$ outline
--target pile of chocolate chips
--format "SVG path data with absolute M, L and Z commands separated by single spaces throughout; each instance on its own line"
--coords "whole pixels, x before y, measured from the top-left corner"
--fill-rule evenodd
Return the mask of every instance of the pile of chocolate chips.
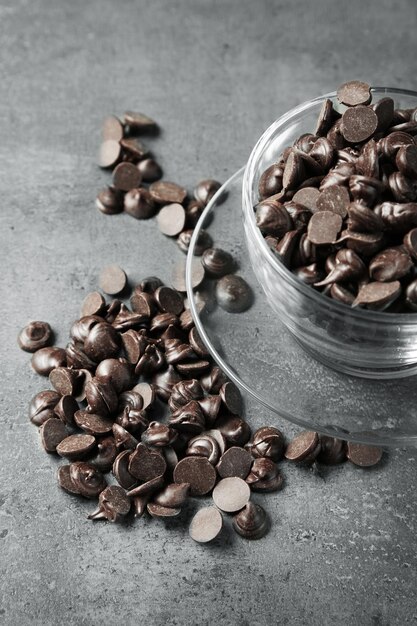
M 417 311 L 417 146 L 415 140 L 417 133 L 417 109 L 395 110 L 394 100 L 386 96 L 372 105 L 370 86 L 358 80 L 342 84 L 337 92 L 338 106 L 328 100 L 324 101 L 314 132 L 299 137 L 292 146 L 285 149 L 278 160 L 266 169 L 259 181 L 260 202 L 255 207 L 257 224 L 269 245 L 279 258 L 300 280 L 333 299 L 350 306 L 399 313 Z
M 187 499 L 211 494 L 214 504 L 200 509 L 191 521 L 190 534 L 195 541 L 205 543 L 215 538 L 223 528 L 222 512 L 234 514 L 232 525 L 236 532 L 249 539 L 261 538 L 270 526 L 264 508 L 250 500 L 252 491 L 261 493 L 281 490 L 283 477 L 278 465 L 284 458 L 307 465 L 314 463 L 337 464 L 347 459 L 362 467 L 375 465 L 383 453 L 377 448 L 345 443 L 338 439 L 304 431 L 287 445 L 281 431 L 271 426 L 260 428 L 251 436 L 250 426 L 242 417 L 242 403 L 239 390 L 212 361 L 196 330 L 182 293 L 166 286 L 156 277 L 148 277 L 135 287 L 130 298 L 130 308 L 118 298 L 107 302 L 99 291 L 88 294 L 81 307 L 81 317 L 71 325 L 69 344 L 64 348 L 53 346 L 53 331 L 47 322 L 33 321 L 20 331 L 18 341 L 21 348 L 33 354 L 31 364 L 36 372 L 49 378 L 52 389 L 42 390 L 31 399 L 29 410 L 30 419 L 38 428 L 45 451 L 66 460 L 58 469 L 59 486 L 68 493 L 98 501 L 98 507 L 89 515 L 89 519 L 116 522 L 146 514 L 156 518 L 168 518 L 179 515 Z M 126 273 L 120 268 L 112 266 L 103 271 L 99 281 L 103 291 L 112 292 L 126 290 Z

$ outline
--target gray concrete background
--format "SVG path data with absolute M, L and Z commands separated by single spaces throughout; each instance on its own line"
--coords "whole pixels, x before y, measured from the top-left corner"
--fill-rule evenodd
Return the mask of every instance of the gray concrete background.
M 143 110 L 158 119 L 165 132 L 152 143 L 167 176 L 190 187 L 203 176 L 224 179 L 244 163 L 259 134 L 278 115 L 300 101 L 332 89 L 345 79 L 360 78 L 379 84 L 415 88 L 417 5 L 412 0 L 335 2 L 331 0 L 280 2 L 263 0 L 115 2 L 0 0 L 1 65 L 0 132 L 1 229 L 2 363 L 0 394 L 0 624 L 150 624 L 195 625 L 344 624 L 381 626 L 416 623 L 416 457 L 413 451 L 393 451 L 384 465 L 368 472 L 345 466 L 325 471 L 322 476 L 294 467 L 285 467 L 286 490 L 260 498 L 274 521 L 270 535 L 258 542 L 246 542 L 228 532 L 211 546 L 194 545 L 187 537 L 187 522 L 194 504 L 172 525 L 143 519 L 128 527 L 86 521 L 91 506 L 59 491 L 55 477 L 57 462 L 41 450 L 36 429 L 27 421 L 27 403 L 45 384 L 30 369 L 28 355 L 16 349 L 16 332 L 30 319 L 47 319 L 57 331 L 57 342 L 65 345 L 68 329 L 86 292 L 95 286 L 100 267 L 114 261 L 123 266 L 133 281 L 152 272 L 169 277 L 168 265 L 180 253 L 158 233 L 154 222 L 138 223 L 126 216 L 104 217 L 93 208 L 95 193 L 109 178 L 94 165 L 101 119 L 110 112 L 121 113 L 127 108 Z M 275 419 L 248 399 L 248 418 L 254 427 Z M 289 425 L 280 424 L 288 435 L 295 431 Z

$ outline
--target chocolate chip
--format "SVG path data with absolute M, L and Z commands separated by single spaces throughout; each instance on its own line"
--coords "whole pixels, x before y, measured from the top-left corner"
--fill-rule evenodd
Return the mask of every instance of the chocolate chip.
M 117 393 L 121 393 L 130 388 L 132 381 L 132 371 L 131 366 L 126 359 L 116 359 L 113 358 L 109 359 L 105 359 L 98 364 L 95 374 L 95 377 L 102 380 L 106 380 L 111 383 Z
M 56 347 L 45 347 L 36 351 L 33 355 L 31 361 L 31 365 L 35 372 L 44 376 L 48 376 L 52 370 L 58 367 L 66 365 L 67 359 L 67 355 L 64 349 Z
M 264 509 L 259 505 L 249 501 L 242 510 L 234 516 L 232 524 L 235 531 L 244 538 L 253 540 L 262 538 L 268 531 L 270 526 L 269 519 Z
M 283 165 L 280 163 L 274 163 L 265 170 L 261 176 L 259 182 L 258 188 L 259 192 L 259 196 L 261 200 L 276 194 L 282 190 L 282 180 L 284 169 Z
M 70 475 L 70 465 L 63 465 L 58 468 L 58 482 L 60 487 L 67 492 L 74 495 L 79 495 L 79 491 L 73 482 Z
M 134 164 L 129 162 L 122 162 L 117 165 L 113 172 L 113 177 L 112 179 L 113 185 L 117 190 L 126 191 L 126 192 L 136 188 L 140 186 L 141 180 L 141 174 Z
M 328 465 L 334 465 L 342 463 L 346 460 L 346 443 L 342 440 L 335 437 L 324 435 L 320 435 L 320 440 L 321 448 L 317 458 L 318 462 Z
M 303 160 L 299 151 L 292 149 L 285 164 L 282 183 L 285 189 L 294 189 L 297 184 L 302 180 L 305 175 L 305 169 Z
M 184 228 L 186 216 L 185 211 L 182 205 L 178 203 L 174 203 L 162 207 L 157 216 L 157 221 L 160 231 L 164 234 L 171 237 L 177 236 Z
M 150 451 L 145 445 L 139 444 L 134 452 L 131 454 L 129 464 L 129 470 L 130 474 L 140 481 L 145 482 L 164 474 L 166 469 L 166 463 L 162 455 L 158 453 Z
M 215 395 L 211 395 L 205 397 L 198 401 L 201 409 L 203 413 L 205 419 L 206 425 L 210 426 L 213 425 L 218 416 L 221 404 L 221 400 L 220 396 Z
M 306 187 L 299 190 L 294 194 L 293 199 L 294 202 L 307 208 L 312 212 L 316 212 L 318 210 L 317 205 L 317 201 L 321 194 L 317 188 L 313 187 Z
M 131 489 L 136 485 L 137 481 L 135 477 L 130 474 L 129 469 L 129 463 L 131 454 L 131 450 L 127 449 L 119 453 L 115 460 L 113 464 L 112 469 L 113 474 L 120 485 L 125 489 Z
M 172 445 L 177 438 L 178 433 L 168 425 L 155 421 L 149 422 L 149 424 L 147 429 L 142 433 L 141 441 L 149 446 L 156 447 L 163 447 Z
M 262 427 L 255 432 L 251 441 L 248 445 L 248 449 L 254 458 L 269 458 L 276 462 L 283 459 L 285 447 L 285 441 L 282 432 L 276 428 L 272 427 Z
M 250 485 L 251 489 L 255 491 L 268 492 L 277 491 L 283 488 L 283 478 L 276 464 L 269 458 L 260 457 L 254 460 L 249 473 L 246 478 L 246 482 Z
M 99 507 L 92 513 L 88 515 L 88 519 L 96 520 L 105 519 L 111 522 L 121 522 L 128 514 L 131 508 L 131 502 L 122 488 L 116 485 L 112 485 L 105 488 L 99 495 Z
M 253 460 L 250 454 L 242 448 L 235 446 L 233 446 L 224 452 L 216 466 L 216 470 L 221 478 L 236 476 L 244 479 L 248 476 Z
M 238 313 L 246 311 L 252 304 L 253 300 L 253 294 L 251 289 L 247 282 L 241 277 L 233 274 L 229 274 L 219 279 L 216 285 L 215 293 L 217 302 L 221 308 L 231 313 Z
M 173 476 L 175 483 L 188 483 L 190 486 L 190 495 L 195 496 L 208 494 L 213 488 L 216 481 L 216 471 L 207 458 L 198 456 L 190 456 L 183 459 L 178 463 L 174 470 Z
M 152 502 L 149 502 L 147 506 L 148 513 L 153 517 L 158 517 L 163 518 L 174 517 L 180 514 L 181 510 L 180 508 L 165 507 Z
M 135 163 L 146 156 L 149 152 L 148 148 L 136 139 L 125 138 L 120 141 L 120 144 L 123 149 L 125 158 L 129 161 L 131 161 Z M 140 177 L 139 181 L 140 183 L 141 179 Z
M 394 102 L 391 97 L 386 97 L 381 99 L 372 106 L 377 116 L 378 120 L 378 131 L 383 131 L 391 126 L 394 115 Z
M 201 360 L 197 361 L 182 362 L 177 364 L 176 367 L 179 373 L 184 376 L 190 378 L 194 378 L 202 375 L 210 366 L 210 361 L 206 360 Z
M 319 437 L 317 433 L 312 431 L 303 431 L 293 439 L 287 446 L 285 453 L 285 459 L 296 462 L 301 462 L 313 454 L 319 445 Z
M 170 508 L 179 508 L 185 503 L 188 497 L 190 489 L 190 485 L 187 483 L 172 483 L 165 486 L 162 491 L 158 492 L 153 498 L 153 502 L 158 505 Z
M 121 426 L 115 422 L 112 427 L 112 431 L 117 449 L 133 450 L 138 445 L 138 441 L 134 436 Z
M 199 182 L 194 189 L 194 196 L 197 201 L 202 203 L 203 205 L 207 205 L 208 203 L 219 189 L 221 188 L 221 183 L 215 180 L 211 179 L 207 179 Z
M 186 189 L 174 183 L 166 181 L 158 181 L 150 184 L 149 191 L 151 197 L 157 204 L 164 205 L 177 203 L 181 205 L 184 201 L 187 195 Z
M 92 327 L 87 337 L 84 342 L 84 350 L 87 356 L 97 362 L 109 358 L 116 356 L 119 350 L 119 337 L 116 330 L 109 324 L 105 322 L 100 322 Z
M 129 129 L 129 132 L 137 132 L 137 133 L 153 131 L 154 133 L 158 128 L 157 122 L 151 118 L 143 113 L 131 111 L 126 111 L 123 117 L 125 125 L 127 125 Z
M 85 458 L 93 449 L 96 443 L 95 437 L 87 434 L 80 435 L 79 433 L 74 435 L 70 435 L 61 441 L 57 446 L 56 450 L 59 455 L 70 460 L 77 460 Z
M 86 384 L 85 393 L 89 412 L 94 412 L 103 416 L 107 416 L 115 412 L 118 406 L 118 401 L 117 394 L 112 384 L 107 380 L 103 381 L 95 377 Z
M 181 377 L 173 365 L 169 365 L 167 369 L 162 372 L 159 372 L 155 374 L 152 380 L 153 385 L 156 393 L 163 401 L 167 402 L 170 396 L 172 389 L 175 384 L 181 380 Z
M 77 490 L 78 494 L 87 498 L 96 498 L 106 487 L 107 483 L 102 473 L 93 465 L 89 463 L 81 461 L 71 463 L 69 470 L 71 481 Z
M 132 389 L 138 392 L 142 396 L 143 400 L 143 409 L 150 407 L 154 403 L 155 399 L 155 390 L 154 386 L 148 383 L 139 383 Z
M 242 400 L 241 395 L 239 390 L 235 384 L 231 382 L 227 382 L 222 385 L 219 392 L 220 397 L 228 411 L 233 414 L 237 414 L 241 412 L 242 408 Z
M 224 415 L 226 416 L 219 417 L 216 422 L 216 427 L 223 435 L 229 444 L 238 446 L 242 446 L 248 442 L 251 432 L 248 423 L 238 416 L 234 415 Z
M 205 250 L 209 249 L 213 245 L 213 241 L 209 233 L 203 229 L 200 229 L 197 236 L 193 250 L 194 256 L 201 256 Z M 193 229 L 189 229 L 181 232 L 177 239 L 177 245 L 184 253 L 188 253 L 189 248 L 194 231 Z
M 201 357 L 204 357 L 208 356 L 208 352 L 196 328 L 192 327 L 189 333 L 189 341 L 191 346 L 196 354 Z
M 113 115 L 107 117 L 103 120 L 102 127 L 102 135 L 103 141 L 109 140 L 113 140 L 119 142 L 123 138 L 124 132 L 123 125 L 119 118 Z
M 184 299 L 182 295 L 175 290 L 165 286 L 161 286 L 155 291 L 154 296 L 159 308 L 163 312 L 170 313 L 174 315 L 180 315 L 184 308 Z
M 75 412 L 79 410 L 79 406 L 77 400 L 70 395 L 65 395 L 60 398 L 54 409 L 55 414 L 64 424 L 72 427 L 75 426 L 74 416 Z
M 108 436 L 102 438 L 97 441 L 97 451 L 95 455 L 89 459 L 89 462 L 96 466 L 99 470 L 103 472 L 107 472 L 111 470 L 113 464 L 118 454 L 118 450 L 116 444 L 114 436 Z
M 348 190 L 344 187 L 336 185 L 325 189 L 319 194 L 316 204 L 317 206 L 317 211 L 330 211 L 339 215 L 344 219 L 347 215 L 347 209 L 350 203 L 350 198 Z
M 401 285 L 399 281 L 395 281 L 391 282 L 371 282 L 360 287 L 358 294 L 353 302 L 353 306 L 360 306 L 375 310 L 383 310 L 398 298 L 401 292 Z
M 113 420 L 84 410 L 78 410 L 74 416 L 75 422 L 79 428 L 81 428 L 86 433 L 92 435 L 103 435 L 112 432 Z
M 349 217 L 347 223 L 348 229 L 352 231 L 368 233 L 372 233 L 384 230 L 385 226 L 383 220 L 372 210 L 360 202 L 354 202 L 349 204 L 348 209 L 348 215 Z
M 49 380 L 56 391 L 62 395 L 76 396 L 78 393 L 81 386 L 83 377 L 78 370 L 65 367 L 57 367 L 52 370 L 49 375 Z
M 40 321 L 32 321 L 21 330 L 18 336 L 18 344 L 21 349 L 27 352 L 33 353 L 34 352 L 49 345 L 52 340 L 52 329 L 48 323 Z
M 383 454 L 383 450 L 378 447 L 349 442 L 347 444 L 347 458 L 354 464 L 361 467 L 370 467 L 379 463 Z
M 150 183 L 154 182 L 162 178 L 163 173 L 162 169 L 158 163 L 152 158 L 143 159 L 137 163 L 137 168 L 141 174 L 143 181 Z
M 191 538 L 198 543 L 208 543 L 217 537 L 221 533 L 223 522 L 222 516 L 219 510 L 212 506 L 201 508 L 197 513 L 196 513 L 191 522 L 189 532 Z
M 318 211 L 312 215 L 308 225 L 308 237 L 310 241 L 316 245 L 325 245 L 335 243 L 337 239 L 337 236 L 342 227 L 342 217 L 338 214 L 328 211 Z
M 175 411 L 181 407 L 185 406 L 188 403 L 193 400 L 200 400 L 204 395 L 201 385 L 198 380 L 192 378 L 191 380 L 181 381 L 177 383 L 173 386 L 171 395 L 169 399 L 169 406 L 172 411 Z
M 376 131 L 378 124 L 378 119 L 376 113 L 369 107 L 358 105 L 345 111 L 342 117 L 341 133 L 348 143 L 360 143 L 370 138 Z
M 397 280 L 407 275 L 413 266 L 413 263 L 407 251 L 400 247 L 388 248 L 378 253 L 370 262 L 369 267 L 369 274 L 372 279 L 382 282 L 389 282 Z
M 95 291 L 90 293 L 84 298 L 81 309 L 81 317 L 92 316 L 98 316 L 104 312 L 106 304 L 104 298 L 99 292 Z
M 337 91 L 337 99 L 343 104 L 352 107 L 359 105 L 366 105 L 370 103 L 371 97 L 370 86 L 366 83 L 354 80 L 345 83 L 340 86 Z
M 220 457 L 220 448 L 217 440 L 206 432 L 204 432 L 189 440 L 185 455 L 188 456 L 201 456 L 207 458 L 212 465 L 216 465 Z
M 221 479 L 214 489 L 212 495 L 215 505 L 222 511 L 231 513 L 241 510 L 248 502 L 250 498 L 250 489 L 247 483 L 242 479 L 238 477 L 229 477 Z
M 292 229 L 293 225 L 292 220 L 284 205 L 279 202 L 274 201 L 270 198 L 263 201 L 256 206 L 256 222 L 258 227 L 264 235 L 270 235 L 278 237 L 282 236 L 287 232 Z
M 397 153 L 395 161 L 398 168 L 403 175 L 413 178 L 417 178 L 417 146 L 413 145 L 408 145 L 400 148 Z
M 66 428 L 64 424 L 58 419 L 54 418 L 50 418 L 41 425 L 39 430 L 40 432 L 42 444 L 47 453 L 55 453 L 58 445 L 61 441 L 67 437 L 68 433 Z
M 106 187 L 99 192 L 96 198 L 95 204 L 96 208 L 104 214 L 110 215 L 114 215 L 123 212 L 123 192 L 117 190 L 112 187 Z
M 333 108 L 333 104 L 330 99 L 326 99 L 323 103 L 321 108 L 314 132 L 314 135 L 321 136 L 325 135 L 330 130 L 332 123 L 336 117 L 336 113 Z
M 177 291 L 186 292 L 185 275 L 185 268 L 186 264 L 185 260 L 181 260 L 174 265 L 171 277 L 171 284 Z M 192 288 L 195 289 L 201 284 L 204 279 L 205 273 L 204 268 L 199 258 L 192 258 L 191 282 Z
M 219 248 L 208 248 L 203 252 L 202 259 L 202 263 L 208 276 L 219 278 L 234 271 L 235 265 L 234 260 L 231 254 Z
M 41 426 L 47 420 L 55 417 L 55 408 L 60 400 L 60 395 L 56 391 L 48 390 L 44 390 L 35 395 L 31 400 L 29 406 L 29 417 L 31 422 L 37 426 Z
M 405 294 L 406 298 L 405 299 L 407 307 L 412 311 L 417 311 L 417 280 L 414 280 L 407 286 Z
M 169 425 L 180 433 L 184 432 L 194 435 L 201 433 L 205 427 L 205 420 L 201 409 L 197 401 L 192 400 L 185 405 L 180 407 L 169 416 Z
M 116 265 L 109 265 L 104 268 L 101 272 L 99 278 L 99 284 L 101 289 L 106 293 L 110 295 L 116 295 L 122 292 L 126 286 L 127 282 L 127 278 L 125 273 L 123 269 Z
M 106 169 L 109 168 L 113 168 L 119 161 L 121 157 L 121 147 L 119 142 L 113 139 L 103 141 L 100 147 L 98 159 L 98 165 L 102 168 Z
M 157 210 L 157 208 L 148 190 L 142 187 L 138 187 L 127 192 L 124 198 L 124 211 L 136 219 L 148 219 L 154 216 Z

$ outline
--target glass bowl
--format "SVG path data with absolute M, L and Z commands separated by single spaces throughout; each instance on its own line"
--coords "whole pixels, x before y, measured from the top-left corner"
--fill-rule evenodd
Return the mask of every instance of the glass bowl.
M 331 369 L 315 359 L 301 347 L 271 306 L 263 288 L 259 284 L 247 250 L 241 209 L 242 187 L 244 167 L 227 181 L 208 205 L 195 228 L 188 253 L 186 279 L 189 304 L 197 330 L 211 355 L 232 381 L 239 385 L 245 395 L 251 395 L 259 403 L 255 409 L 261 413 L 263 405 L 278 416 L 301 427 L 362 443 L 396 446 L 417 446 L 417 378 L 412 376 L 395 380 L 375 380 L 350 376 Z M 216 280 L 206 279 L 196 292 L 192 290 L 191 270 L 197 258 L 196 245 L 202 229 L 208 232 L 215 245 L 232 253 L 238 265 L 237 273 L 247 281 L 254 294 L 253 305 L 243 313 L 228 313 L 217 305 L 214 296 Z M 208 301 L 201 311 L 201 299 Z M 270 415 L 263 420 L 271 421 Z
M 313 132 L 323 101 L 328 98 L 340 109 L 335 93 L 330 93 L 301 104 L 278 119 L 266 130 L 253 149 L 244 173 L 242 196 L 244 232 L 253 270 L 279 320 L 284 324 L 306 351 L 325 364 L 339 371 L 361 377 L 388 379 L 405 377 L 417 373 L 417 313 L 401 314 L 355 309 L 331 299 L 303 283 L 273 254 L 256 224 L 254 208 L 258 201 L 258 183 L 261 175 L 267 167 L 277 160 L 284 148 L 291 145 L 302 133 Z M 394 99 L 396 108 L 417 108 L 417 93 L 398 89 L 375 87 L 372 92 L 374 102 L 382 97 L 389 96 Z

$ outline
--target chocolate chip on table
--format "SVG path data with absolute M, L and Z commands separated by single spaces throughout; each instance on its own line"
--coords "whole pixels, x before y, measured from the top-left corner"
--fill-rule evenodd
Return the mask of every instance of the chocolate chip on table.
M 70 475 L 70 465 L 61 465 L 58 469 L 57 475 L 58 477 L 58 483 L 61 488 L 67 492 L 74 495 L 79 495 L 79 491 L 73 482 Z
M 132 379 L 132 368 L 130 363 L 125 358 L 117 359 L 112 358 L 108 359 L 105 359 L 98 364 L 94 377 L 111 383 L 117 393 L 120 394 L 131 387 Z
M 320 435 L 320 440 L 321 448 L 317 457 L 317 461 L 326 465 L 334 465 L 342 463 L 346 460 L 346 442 L 338 438 L 326 435 Z
M 353 107 L 359 105 L 366 105 L 370 103 L 371 97 L 370 86 L 366 83 L 354 80 L 345 83 L 340 86 L 337 91 L 337 98 L 339 102 L 348 106 Z
M 159 308 L 162 312 L 169 313 L 176 315 L 180 315 L 184 308 L 184 299 L 182 295 L 175 290 L 165 286 L 160 286 L 162 287 L 157 288 L 154 294 L 154 297 L 157 303 Z
M 147 507 L 148 512 L 152 517 L 159 518 L 157 517 L 163 518 L 167 518 L 174 517 L 180 514 L 181 510 L 180 508 L 165 507 L 157 504 L 153 502 L 148 502 Z
M 112 472 L 121 487 L 125 489 L 132 489 L 137 483 L 137 479 L 129 473 L 129 465 L 131 453 L 132 453 L 130 449 L 127 449 L 120 452 L 114 460 L 112 468 Z
M 47 420 L 55 417 L 55 409 L 60 399 L 60 394 L 52 390 L 45 390 L 36 394 L 31 400 L 29 404 L 29 418 L 31 422 L 37 426 L 41 426 Z
M 211 237 L 208 232 L 201 228 L 198 233 L 196 241 L 194 247 L 193 252 L 195 256 L 201 256 L 205 250 L 209 249 L 213 245 L 213 241 Z M 178 237 L 176 241 L 179 248 L 186 254 L 187 254 L 190 246 L 192 237 L 194 233 L 194 229 L 189 229 L 181 232 Z
M 284 458 L 285 444 L 285 440 L 281 431 L 274 427 L 261 427 L 254 434 L 251 441 L 247 444 L 247 448 L 254 458 L 269 458 L 276 462 L 280 461 Z
M 141 174 L 143 182 L 151 183 L 156 181 L 163 177 L 163 172 L 161 166 L 152 158 L 147 158 L 139 161 L 136 166 Z
M 65 366 L 67 361 L 67 354 L 64 349 L 56 347 L 45 347 L 36 351 L 33 355 L 31 361 L 31 365 L 35 372 L 44 376 L 49 376 L 50 372 L 54 369 L 61 366 Z
M 47 346 L 51 343 L 53 337 L 52 334 L 52 330 L 50 326 L 47 322 L 37 321 L 32 321 L 21 330 L 18 336 L 18 345 L 24 351 L 32 353 Z
M 142 178 L 141 174 L 135 165 L 129 162 L 122 162 L 117 165 L 113 171 L 112 182 L 115 189 L 126 192 L 139 187 Z
M 140 133 L 152 131 L 153 132 L 157 130 L 158 128 L 157 122 L 150 117 L 140 112 L 130 111 L 126 111 L 123 116 L 124 124 L 127 126 L 130 133 Z
M 99 286 L 106 294 L 111 295 L 116 295 L 120 293 L 125 289 L 127 282 L 127 278 L 124 270 L 117 265 L 109 265 L 104 268 L 101 272 L 99 278 Z
M 187 190 L 173 182 L 163 181 L 156 181 L 150 185 L 149 190 L 151 197 L 157 204 L 162 205 L 177 203 L 181 205 L 187 197 Z
M 346 454 L 349 461 L 358 466 L 363 467 L 370 467 L 379 463 L 383 454 L 383 450 L 378 447 L 361 444 L 351 442 L 347 442 L 347 450 Z
M 297 435 L 287 446 L 285 453 L 285 459 L 296 462 L 302 462 L 310 458 L 310 456 L 315 454 L 315 452 L 319 453 L 320 449 L 320 442 L 318 434 L 315 432 L 306 430 Z
M 208 203 L 221 187 L 221 183 L 215 180 L 211 179 L 207 179 L 199 182 L 194 189 L 193 193 L 196 200 L 206 206 Z
M 189 342 L 194 351 L 198 356 L 203 357 L 207 357 L 208 353 L 207 349 L 200 336 L 197 330 L 194 326 L 189 333 Z
M 124 211 L 136 219 L 148 219 L 154 216 L 157 210 L 157 208 L 148 190 L 143 187 L 138 187 L 127 192 L 124 198 Z
M 186 216 L 185 211 L 181 204 L 175 203 L 164 206 L 159 212 L 157 216 L 157 221 L 160 231 L 164 234 L 171 237 L 177 236 L 184 228 Z
M 216 465 L 221 455 L 219 443 L 214 437 L 206 432 L 202 432 L 202 433 L 194 437 L 188 441 L 188 445 L 185 452 L 185 456 L 201 456 L 207 458 L 212 465 Z
M 88 434 L 98 436 L 104 435 L 112 432 L 113 420 L 109 418 L 83 410 L 79 410 L 75 413 L 74 417 L 76 425 Z
M 96 208 L 104 214 L 109 215 L 114 215 L 123 212 L 123 193 L 117 190 L 112 187 L 106 187 L 99 192 L 96 198 L 95 203 Z
M 399 281 L 385 282 L 384 283 L 375 281 L 361 286 L 352 306 L 359 306 L 375 310 L 383 310 L 395 301 L 401 295 L 401 284 Z
M 89 462 L 78 461 L 71 463 L 69 470 L 72 482 L 80 495 L 87 498 L 95 498 L 106 488 L 107 483 L 101 471 Z
M 47 453 L 56 453 L 56 448 L 61 441 L 67 437 L 68 433 L 64 424 L 61 420 L 54 418 L 50 418 L 41 425 L 40 432 L 42 444 Z
M 125 157 L 127 160 L 136 164 L 137 161 L 144 158 L 149 152 L 149 150 L 146 146 L 136 139 L 128 138 L 124 138 L 119 142 L 124 152 Z
M 123 125 L 119 118 L 114 115 L 111 115 L 104 118 L 102 125 L 102 137 L 103 141 L 109 140 L 113 140 L 119 142 L 123 138 L 124 134 L 124 130 Z
M 249 452 L 240 447 L 233 446 L 224 452 L 216 466 L 216 470 L 221 478 L 231 477 L 235 476 L 244 479 L 248 476 L 253 460 Z
M 76 396 L 82 383 L 82 375 L 76 370 L 65 367 L 57 367 L 50 372 L 49 377 L 50 382 L 56 391 L 62 395 Z
M 219 510 L 213 506 L 209 506 L 201 509 L 196 513 L 191 522 L 189 530 L 190 537 L 195 541 L 199 543 L 208 543 L 217 537 L 221 532 L 223 524 L 223 519 Z
M 228 274 L 219 279 L 216 284 L 215 292 L 216 300 L 220 307 L 226 311 L 232 313 L 238 313 L 246 311 L 252 304 L 253 300 L 253 294 L 251 289 L 247 282 L 242 277 L 232 274 Z
M 161 506 L 171 508 L 179 508 L 185 503 L 189 495 L 190 487 L 189 483 L 172 483 L 165 486 L 162 491 L 160 491 L 151 498 L 153 502 Z
M 269 519 L 263 507 L 250 501 L 246 504 L 244 508 L 234 516 L 232 524 L 235 531 L 240 535 L 246 539 L 260 539 L 268 532 L 270 525 Z
M 186 260 L 181 260 L 174 265 L 171 277 L 171 283 L 175 290 L 186 293 L 185 274 Z M 202 282 L 204 280 L 205 274 L 204 268 L 199 258 L 193 258 L 192 261 L 191 284 L 193 289 L 196 289 Z
M 103 141 L 100 147 L 98 159 L 98 163 L 100 167 L 105 169 L 109 168 L 113 168 L 120 160 L 122 151 L 119 141 L 112 139 L 107 140 Z
M 268 458 L 261 457 L 255 459 L 252 464 L 250 471 L 246 478 L 246 481 L 254 491 L 267 492 L 277 491 L 283 488 L 283 478 L 275 462 Z
M 166 467 L 166 462 L 161 454 L 151 451 L 144 444 L 139 444 L 134 452 L 131 454 L 129 462 L 129 473 L 137 479 L 143 482 L 150 480 L 164 474 Z
M 313 214 L 308 224 L 308 237 L 311 242 L 316 245 L 324 245 L 333 244 L 337 241 L 337 237 L 342 227 L 342 219 L 341 215 L 325 210 L 327 211 L 319 211 Z
M 176 466 L 173 473 L 174 482 L 179 483 L 188 483 L 190 486 L 190 495 L 195 496 L 200 496 L 211 492 L 216 482 L 216 471 L 207 458 L 200 456 L 190 456 L 182 459 Z
M 232 255 L 229 253 L 219 248 L 207 248 L 202 255 L 202 263 L 207 275 L 214 278 L 220 278 L 225 275 L 232 273 L 235 268 L 235 263 Z
M 93 456 L 89 458 L 89 462 L 96 466 L 101 471 L 104 473 L 110 471 L 115 460 L 118 454 L 115 438 L 111 435 L 105 437 L 101 437 L 97 442 L 97 451 Z
M 81 308 L 81 317 L 99 315 L 104 312 L 106 304 L 104 298 L 99 292 L 95 291 L 88 294 L 84 299 Z
M 238 477 L 228 477 L 219 481 L 213 491 L 212 495 L 215 505 L 222 511 L 230 513 L 236 512 L 240 510 L 249 502 L 250 496 L 250 489 L 248 484 L 242 479 Z
M 57 446 L 56 450 L 59 455 L 72 461 L 84 459 L 93 449 L 96 443 L 96 440 L 94 436 L 86 434 L 73 434 L 75 435 L 70 435 L 61 441 Z
M 103 490 L 99 495 L 99 507 L 92 513 L 88 515 L 88 519 L 95 520 L 105 519 L 111 522 L 120 522 L 126 518 L 131 508 L 131 501 L 127 496 L 124 490 L 120 486 L 114 485 L 110 485 Z
M 229 412 L 233 414 L 239 414 L 242 409 L 242 398 L 240 392 L 238 388 L 234 383 L 230 382 L 226 382 L 220 387 L 219 394 L 223 403 Z

